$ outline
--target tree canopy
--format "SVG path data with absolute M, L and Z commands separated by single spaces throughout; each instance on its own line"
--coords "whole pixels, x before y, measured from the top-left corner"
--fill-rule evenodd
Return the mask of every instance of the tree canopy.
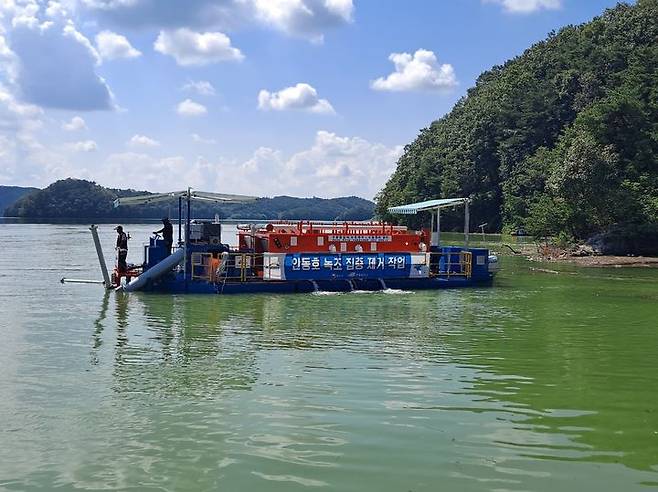
M 141 195 L 149 193 L 144 191 L 105 188 L 93 182 L 70 178 L 55 182 L 46 188 L 23 196 L 5 210 L 7 216 L 30 218 L 160 218 L 164 216 L 172 217 L 178 213 L 178 200 L 148 205 L 113 207 L 113 201 L 118 197 Z M 346 197 L 330 199 L 280 196 L 271 198 L 259 198 L 255 202 L 240 204 L 211 204 L 194 202 L 193 216 L 199 218 L 211 218 L 218 214 L 223 218 L 266 220 L 273 219 L 350 220 L 367 220 L 374 216 L 374 203 L 358 197 Z
M 378 215 L 390 219 L 385 209 L 390 206 L 439 197 L 465 196 L 472 198 L 473 223 L 487 223 L 494 230 L 523 228 L 538 235 L 566 233 L 576 238 L 584 238 L 614 226 L 658 223 L 658 0 L 638 0 L 636 5 L 619 4 L 586 24 L 565 27 L 506 63 L 481 74 L 476 83 L 448 114 L 421 130 L 416 140 L 406 146 L 394 173 L 376 199 Z M 458 218 L 447 215 L 442 224 L 458 226 Z M 420 220 L 412 217 L 401 220 Z

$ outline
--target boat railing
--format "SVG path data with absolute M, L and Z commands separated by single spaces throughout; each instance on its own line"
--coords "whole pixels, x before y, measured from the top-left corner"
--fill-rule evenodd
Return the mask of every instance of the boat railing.
M 459 251 L 455 252 L 435 252 L 429 253 L 430 277 L 460 277 L 471 278 L 472 274 L 472 253 L 469 251 Z
M 262 274 L 256 273 L 263 270 L 264 258 L 264 253 L 228 252 L 222 254 L 202 252 L 193 252 L 191 256 L 191 279 L 213 283 L 230 281 L 246 282 L 246 281 L 262 279 Z M 463 250 L 450 252 L 435 252 L 429 253 L 429 276 L 442 278 L 463 277 L 469 279 L 472 275 L 472 252 Z
M 217 282 L 232 281 L 239 281 L 244 282 L 250 280 L 262 278 L 255 273 L 255 267 L 263 264 L 263 259 L 264 255 L 261 253 L 251 253 L 233 252 L 221 254 L 213 256 L 213 253 L 199 252 L 195 252 L 191 254 L 191 276 L 192 280 L 201 280 L 213 283 Z
M 344 222 L 316 221 L 305 220 L 303 221 L 281 220 L 268 222 L 274 227 L 270 232 L 301 235 L 310 234 L 349 234 L 353 235 L 366 234 L 389 234 L 408 233 L 409 231 L 406 226 L 395 225 L 384 222 L 372 221 L 342 221 Z M 242 231 L 248 231 L 251 227 L 242 225 L 237 228 Z M 257 232 L 263 232 L 262 229 Z

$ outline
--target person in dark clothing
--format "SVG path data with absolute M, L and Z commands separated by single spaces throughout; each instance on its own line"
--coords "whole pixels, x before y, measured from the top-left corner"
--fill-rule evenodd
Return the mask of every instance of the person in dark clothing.
M 155 234 L 162 234 L 165 244 L 165 248 L 167 252 L 167 256 L 171 254 L 172 247 L 173 243 L 173 227 L 171 223 L 168 218 L 162 218 L 163 228 L 157 231 L 152 232 Z
M 117 226 L 115 229 L 117 232 L 116 249 L 118 253 L 118 260 L 117 265 L 119 273 L 125 273 L 127 270 L 127 265 L 128 241 L 129 237 L 123 230 L 122 226 Z

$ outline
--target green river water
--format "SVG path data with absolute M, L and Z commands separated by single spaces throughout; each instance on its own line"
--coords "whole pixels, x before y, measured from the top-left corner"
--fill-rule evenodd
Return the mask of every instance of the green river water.
M 3 243 L 0 261 L 0 490 L 181 490 L 522 491 L 614 491 L 647 490 L 658 486 L 658 269 L 626 268 L 587 269 L 550 265 L 562 274 L 537 273 L 524 258 L 502 257 L 502 269 L 493 287 L 446 291 L 291 295 L 185 296 L 104 293 L 99 285 L 60 285 L 60 277 L 101 278 L 90 235 L 85 225 L 11 224 L 0 224 Z M 141 261 L 140 244 L 154 225 L 131 225 L 131 261 Z M 100 227 L 107 257 L 113 259 L 111 226 Z

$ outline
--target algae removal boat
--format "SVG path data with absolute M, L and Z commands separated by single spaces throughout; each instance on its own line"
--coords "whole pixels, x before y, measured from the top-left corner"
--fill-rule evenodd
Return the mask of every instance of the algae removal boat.
M 209 293 L 213 294 L 272 293 L 401 289 L 405 290 L 468 287 L 491 284 L 498 267 L 497 258 L 486 249 L 469 247 L 469 198 L 437 199 L 388 208 L 392 214 L 415 214 L 428 211 L 431 216 L 431 228 L 416 230 L 383 222 L 270 221 L 262 224 L 238 225 L 236 248 L 222 242 L 222 227 L 217 218 L 213 221 L 192 220 L 191 203 L 196 200 L 224 203 L 241 203 L 256 200 L 256 197 L 211 193 L 189 190 L 185 191 L 121 198 L 115 201 L 114 206 L 148 204 L 178 198 L 178 241 L 170 255 L 164 240 L 155 234 L 144 247 L 143 263 L 120 271 L 117 266 L 110 277 L 107 270 L 96 226 L 91 228 L 106 288 L 128 292 L 143 291 L 174 293 Z M 444 246 L 440 239 L 440 215 L 443 208 L 464 206 L 464 246 Z

